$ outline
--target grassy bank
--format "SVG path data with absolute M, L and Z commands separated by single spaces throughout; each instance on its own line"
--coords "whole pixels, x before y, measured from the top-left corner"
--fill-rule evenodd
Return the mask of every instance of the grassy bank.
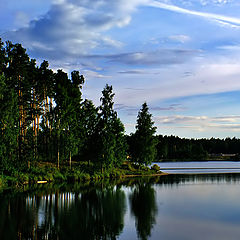
M 66 162 L 62 167 L 58 169 L 57 166 L 51 163 L 42 162 L 35 164 L 25 171 L 21 171 L 12 169 L 12 171 L 4 172 L 0 178 L 0 187 L 22 186 L 22 185 L 39 183 L 54 182 L 58 183 L 65 182 L 74 182 L 97 181 L 103 179 L 112 179 L 129 177 L 138 176 L 146 176 L 160 174 L 160 169 L 157 165 L 150 168 L 145 166 L 141 166 L 128 162 L 123 163 L 121 167 L 117 168 L 107 169 L 103 170 L 95 169 L 94 165 L 86 162 L 73 163 L 71 169 Z

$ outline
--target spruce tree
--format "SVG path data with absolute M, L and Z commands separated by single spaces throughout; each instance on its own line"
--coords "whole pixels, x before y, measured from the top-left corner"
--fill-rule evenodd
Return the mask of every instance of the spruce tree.
M 154 123 L 152 120 L 152 116 L 149 112 L 149 110 L 146 101 L 142 106 L 142 107 L 138 114 L 137 120 L 136 131 L 133 137 L 134 139 L 134 144 L 132 154 L 132 159 L 133 161 L 139 163 L 137 164 L 143 165 L 141 164 L 148 165 L 150 164 L 155 160 L 156 156 L 156 140 L 154 136 L 154 135 L 156 131 L 156 127 L 154 127 Z

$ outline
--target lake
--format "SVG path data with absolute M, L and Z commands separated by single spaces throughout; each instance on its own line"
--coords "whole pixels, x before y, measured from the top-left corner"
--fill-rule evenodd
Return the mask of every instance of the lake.
M 67 184 L 57 185 L 51 184 L 26 187 L 20 191 L 6 190 L 0 194 L 0 240 L 23 239 L 122 239 L 156 239 L 172 240 L 213 239 L 223 240 L 239 239 L 240 233 L 240 173 L 234 173 L 218 174 L 174 174 L 162 176 L 155 178 L 135 178 L 105 182 L 68 185 Z
M 161 170 L 167 173 L 172 173 L 176 174 L 181 173 L 187 174 L 200 173 L 240 173 L 240 162 L 234 161 L 203 161 L 199 162 L 165 162 L 155 163 L 160 166 Z

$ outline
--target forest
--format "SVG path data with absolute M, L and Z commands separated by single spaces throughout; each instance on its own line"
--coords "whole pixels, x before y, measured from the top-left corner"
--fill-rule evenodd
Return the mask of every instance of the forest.
M 3 173 L 10 172 L 14 169 L 30 169 L 35 163 L 46 162 L 55 164 L 58 169 L 67 163 L 70 170 L 73 163 L 86 161 L 90 164 L 94 164 L 94 168 L 104 170 L 120 166 L 127 157 L 127 143 L 123 124 L 114 109 L 114 95 L 112 86 L 106 85 L 102 92 L 101 103 L 97 108 L 90 99 L 82 99 L 82 90 L 85 80 L 79 71 L 72 71 L 69 78 L 68 74 L 61 70 L 54 72 L 49 67 L 48 61 L 43 61 L 38 67 L 35 60 L 30 58 L 21 44 L 14 44 L 8 41 L 4 44 L 1 40 L 0 45 L 0 133 L 0 166 Z M 140 140 L 136 142 L 135 149 L 143 149 L 143 153 L 134 150 L 132 159 L 140 164 L 150 164 L 156 154 L 154 134 L 156 130 L 146 103 L 144 103 L 138 117 L 135 136 Z
M 100 106 L 95 106 L 91 100 L 82 98 L 82 91 L 85 81 L 84 76 L 77 71 L 72 71 L 70 76 L 60 69 L 55 72 L 49 68 L 49 63 L 45 60 L 38 66 L 36 60 L 30 58 L 21 44 L 14 44 L 8 41 L 4 43 L 0 38 L 0 169 L 3 175 L 12 171 L 29 169 L 37 163 L 45 162 L 54 164 L 57 169 L 67 165 L 71 170 L 73 163 L 86 161 L 97 169 L 112 169 L 121 166 L 126 159 L 135 163 L 146 166 L 155 161 L 178 160 L 206 160 L 215 154 L 232 154 L 234 160 L 238 160 L 240 145 L 240 140 L 236 138 L 216 139 L 184 139 L 173 136 L 156 135 L 156 130 L 147 103 L 143 103 L 137 117 L 135 134 L 125 135 L 124 126 L 114 109 L 114 94 L 112 86 L 106 85 L 102 92 L 101 102 Z

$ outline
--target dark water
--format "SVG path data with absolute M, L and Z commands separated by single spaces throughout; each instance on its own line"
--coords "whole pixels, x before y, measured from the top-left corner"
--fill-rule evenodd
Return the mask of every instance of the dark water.
M 220 240 L 233 239 L 239 239 L 240 233 L 240 174 L 184 175 L 179 174 L 163 176 L 156 178 L 132 179 L 121 182 L 110 183 L 102 182 L 97 185 L 89 184 L 61 185 L 63 186 L 51 185 L 39 186 L 35 188 L 26 188 L 19 192 L 12 190 L 5 191 L 0 194 L 0 239 L 79 239 L 161 239 L 196 240 L 216 239 Z

